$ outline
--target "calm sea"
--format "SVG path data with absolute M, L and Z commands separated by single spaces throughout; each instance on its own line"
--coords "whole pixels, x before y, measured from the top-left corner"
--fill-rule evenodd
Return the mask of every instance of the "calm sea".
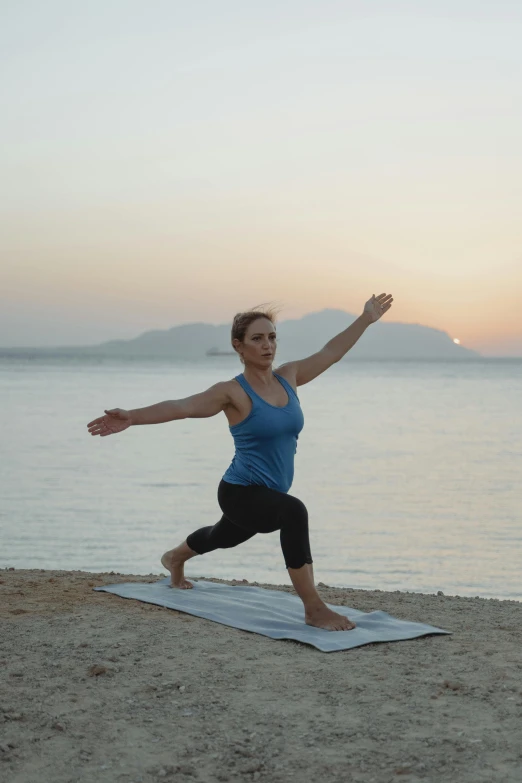
M 368 362 L 347 360 L 298 390 L 305 416 L 305 427 L 299 439 L 294 483 L 290 492 L 303 500 L 309 509 L 312 551 L 317 580 L 330 585 L 370 589 L 403 590 L 522 600 L 522 361 L 426 362 Z M 216 497 L 217 486 L 234 453 L 225 415 L 132 429 L 103 439 L 90 437 L 85 424 L 111 407 L 133 408 L 193 394 L 241 372 L 236 357 L 216 357 L 196 362 L 4 358 L 0 359 L 1 458 L 0 463 L 0 567 L 89 570 L 144 574 L 162 572 L 159 556 L 201 526 L 214 524 L 221 516 Z M 289 584 L 277 533 L 256 537 L 235 549 L 214 552 L 189 562 L 188 576 L 210 576 Z

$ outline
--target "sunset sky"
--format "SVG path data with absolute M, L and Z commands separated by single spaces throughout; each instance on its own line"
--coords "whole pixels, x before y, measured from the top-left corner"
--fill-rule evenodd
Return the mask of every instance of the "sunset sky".
M 269 300 L 283 306 L 281 320 L 329 307 L 358 314 L 372 293 L 391 292 L 396 300 L 387 320 L 433 325 L 486 355 L 522 355 L 522 4 L 517 0 L 359 0 L 87 0 L 3 0 L 0 26 L 2 122 L 0 126 L 1 194 L 0 346 L 90 344 L 192 321 L 230 322 L 235 312 Z

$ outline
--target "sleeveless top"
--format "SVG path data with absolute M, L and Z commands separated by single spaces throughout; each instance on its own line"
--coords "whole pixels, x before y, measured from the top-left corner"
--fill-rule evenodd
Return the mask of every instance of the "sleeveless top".
M 288 382 L 282 376 L 272 373 L 287 391 L 288 403 L 283 407 L 274 406 L 262 399 L 250 386 L 242 374 L 235 377 L 252 401 L 252 410 L 243 421 L 228 427 L 234 439 L 235 454 L 231 464 L 223 476 L 223 480 L 232 484 L 266 486 L 286 493 L 290 489 L 294 474 L 294 456 L 296 452 L 298 436 L 304 425 L 304 418 L 298 396 Z

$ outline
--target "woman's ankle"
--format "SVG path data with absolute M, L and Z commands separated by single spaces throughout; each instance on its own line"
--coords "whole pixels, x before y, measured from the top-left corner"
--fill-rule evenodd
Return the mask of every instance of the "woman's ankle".
M 321 599 L 315 586 L 310 569 L 308 564 L 304 564 L 303 566 L 296 568 L 287 567 L 288 573 L 294 588 L 306 608 L 316 608 L 324 604 Z
M 303 601 L 304 607 L 306 611 L 313 611 L 327 606 L 318 594 L 317 596 L 307 600 L 307 602 Z
M 187 543 L 187 541 L 185 541 L 176 548 L 175 547 L 176 557 L 184 560 L 185 561 L 197 555 L 198 553 L 191 549 Z

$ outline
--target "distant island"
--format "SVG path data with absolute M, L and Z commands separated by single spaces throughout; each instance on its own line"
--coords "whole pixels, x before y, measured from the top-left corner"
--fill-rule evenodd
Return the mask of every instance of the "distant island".
M 219 356 L 235 356 L 230 341 L 231 324 L 215 325 L 201 322 L 178 325 L 166 330 L 150 330 L 130 340 L 113 340 L 90 346 L 62 346 L 54 348 L 0 348 L 1 355 L 66 355 L 84 357 L 191 359 Z M 444 331 L 423 325 L 392 322 L 382 319 L 370 326 L 360 340 L 348 353 L 345 359 L 388 360 L 460 360 L 481 358 L 481 354 L 453 342 L 452 338 Z M 278 361 L 285 361 L 301 358 L 320 349 L 325 343 L 352 323 L 356 316 L 348 312 L 336 309 L 325 309 L 296 319 L 284 320 L 276 324 L 278 341 Z
M 227 351 L 219 350 L 218 348 L 214 347 L 209 349 L 206 353 L 207 356 L 232 356 L 237 354 L 234 350 Z

